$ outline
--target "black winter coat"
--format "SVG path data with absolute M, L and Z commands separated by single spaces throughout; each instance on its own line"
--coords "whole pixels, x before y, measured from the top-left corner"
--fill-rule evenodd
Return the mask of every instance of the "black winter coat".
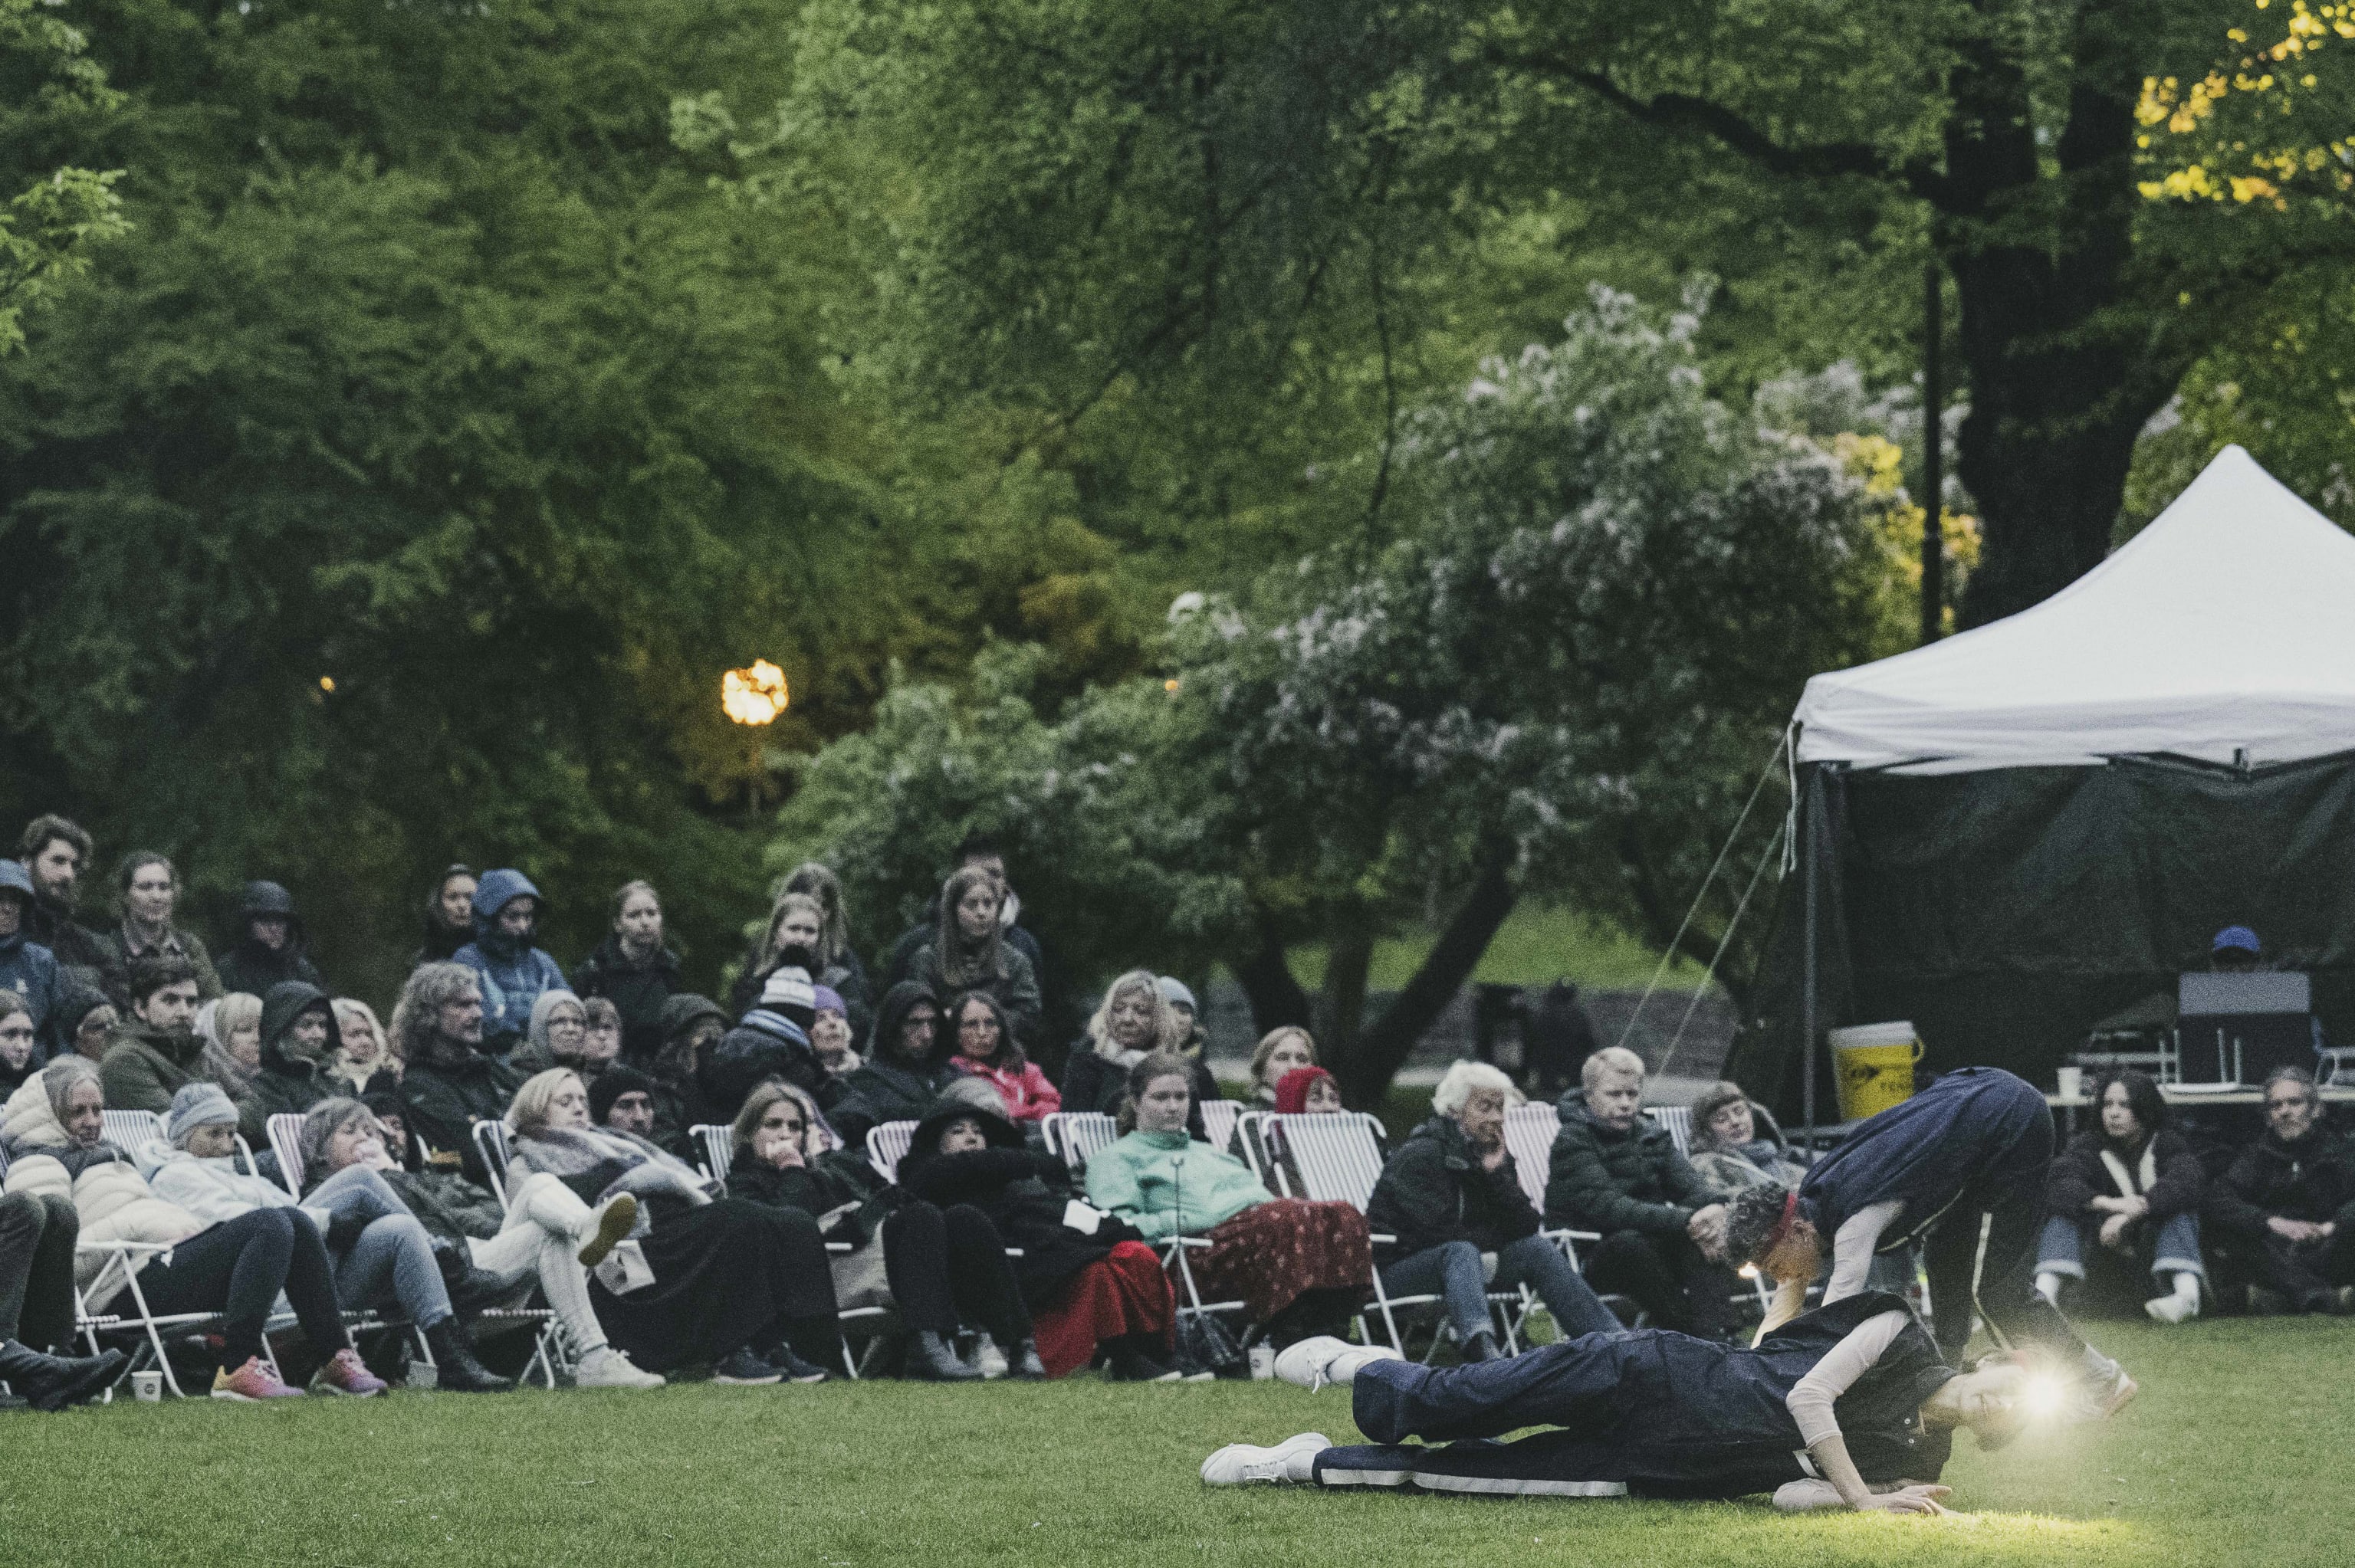
M 2205 1180 L 2199 1158 L 2182 1135 L 2163 1128 L 2141 1149 L 2129 1152 L 2096 1129 L 2074 1135 L 2051 1166 L 2046 1191 L 2047 1212 L 2055 1216 L 2076 1218 L 2088 1214 L 2094 1198 L 2126 1196 L 2102 1157 L 2105 1150 L 2118 1158 L 2148 1203 L 2147 1222 L 2155 1226 L 2179 1213 L 2199 1212 Z M 2146 1182 L 2143 1174 L 2147 1156 L 2153 1179 Z
M 303 950 L 298 940 L 290 937 L 285 948 L 273 951 L 249 938 L 238 944 L 218 960 L 215 968 L 224 991 L 264 996 L 274 985 L 295 980 L 325 990 L 325 980 Z
M 2318 1125 L 2296 1144 L 2283 1144 L 2270 1128 L 2237 1156 L 2222 1176 L 2209 1184 L 2204 1210 L 2207 1219 L 2224 1231 L 2260 1241 L 2266 1233 L 2265 1220 L 2272 1215 L 2319 1223 L 2339 1218 L 2355 1200 L 2355 1155 L 2346 1141 Z
M 644 962 L 633 962 L 623 951 L 619 936 L 609 933 L 597 948 L 570 972 L 571 988 L 581 998 L 602 997 L 613 1002 L 622 1018 L 623 1054 L 633 1059 L 650 1059 L 664 1044 L 663 1009 L 671 997 L 681 991 L 679 957 L 667 948 L 660 948 Z
M 869 1057 L 858 1068 L 835 1082 L 840 1086 L 840 1096 L 826 1114 L 836 1130 L 852 1149 L 862 1149 L 868 1132 L 883 1122 L 922 1119 L 932 1108 L 939 1092 L 955 1075 L 943 1061 L 911 1068 L 899 1062 Z
M 1484 1170 L 1481 1157 L 1453 1117 L 1436 1116 L 1419 1125 L 1390 1159 L 1376 1184 L 1366 1215 L 1371 1231 L 1397 1237 L 1397 1256 L 1410 1255 L 1449 1242 L 1468 1241 L 1483 1252 L 1494 1251 L 1539 1231 L 1540 1217 L 1520 1188 L 1515 1162 L 1509 1152 L 1496 1171 Z
M 517 1069 L 497 1058 L 438 1039 L 406 1071 L 400 1085 L 410 1138 L 430 1144 L 439 1157 L 455 1156 L 468 1180 L 487 1184 L 487 1176 L 473 1135 L 473 1123 L 504 1117 L 525 1077 Z
M 1117 1115 L 1126 1092 L 1127 1068 L 1096 1052 L 1092 1039 L 1084 1034 L 1070 1049 L 1062 1082 L 1058 1086 L 1064 1111 Z M 1199 1055 L 1188 1058 L 1192 1103 L 1189 1108 L 1188 1131 L 1197 1139 L 1205 1138 L 1199 1107 L 1202 1101 L 1226 1097 L 1214 1076 Z
M 793 1208 L 819 1218 L 847 1205 L 858 1205 L 854 1212 L 841 1216 L 825 1234 L 826 1240 L 862 1246 L 895 1204 L 889 1190 L 862 1156 L 854 1156 L 847 1150 L 828 1152 L 812 1165 L 781 1170 L 754 1160 L 741 1149 L 727 1180 L 727 1195 L 774 1208 Z
M 1682 1235 L 1693 1213 L 1718 1201 L 1705 1181 L 1678 1150 L 1668 1131 L 1640 1114 L 1632 1127 L 1622 1132 L 1602 1127 L 1586 1109 L 1582 1091 L 1573 1090 L 1559 1103 L 1562 1122 L 1550 1151 L 1544 1218 L 1548 1226 L 1582 1228 L 1607 1234 L 1629 1230 L 1656 1234 Z
M 945 1106 L 923 1120 L 898 1172 L 904 1192 L 945 1208 L 959 1203 L 970 1204 L 990 1217 L 1007 1246 L 1022 1250 L 1023 1257 L 1010 1260 L 1026 1302 L 1035 1310 L 1052 1304 L 1063 1283 L 1087 1266 L 1108 1255 L 1118 1242 L 1142 1239 L 1141 1234 L 1124 1223 L 1106 1215 L 1091 1234 L 1063 1224 L 1070 1197 L 1067 1170 L 1060 1160 L 1026 1149 L 1023 1134 L 1006 1119 L 960 1106 Z M 969 1118 L 982 1128 L 990 1146 L 985 1150 L 943 1155 L 936 1152 L 941 1133 L 954 1121 Z
M 247 1097 L 240 1103 L 240 1129 L 254 1148 L 265 1147 L 267 1118 L 275 1114 L 303 1114 L 324 1099 L 351 1094 L 348 1084 L 327 1074 L 322 1064 L 297 1055 L 287 1050 L 287 1039 L 294 1022 L 305 1012 L 327 1006 L 325 992 L 305 982 L 293 981 L 276 995 L 263 994 L 260 1070 Z

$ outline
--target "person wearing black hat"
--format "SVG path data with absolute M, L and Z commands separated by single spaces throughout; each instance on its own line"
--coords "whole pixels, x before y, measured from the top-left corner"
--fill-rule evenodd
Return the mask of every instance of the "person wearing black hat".
M 855 1148 L 862 1146 L 868 1131 L 885 1121 L 917 1119 L 931 1110 L 934 1098 L 954 1074 L 947 1063 L 954 1044 L 942 1026 L 942 1006 L 925 984 L 905 980 L 890 988 L 879 1010 L 863 1065 L 839 1080 L 843 1097 L 828 1108 L 828 1116 L 839 1134 Z
M 660 1087 L 652 1077 L 634 1067 L 617 1065 L 604 1071 L 588 1088 L 592 1124 L 652 1140 L 656 1122 L 656 1099 Z
M 288 889 L 273 881 L 259 880 L 247 883 L 241 900 L 238 940 L 216 965 L 222 990 L 266 997 L 272 986 L 288 981 L 299 981 L 324 991 L 325 982 L 305 952 L 305 931 Z
M 301 981 L 286 981 L 272 987 L 262 999 L 261 1065 L 252 1088 L 240 1106 L 240 1130 L 255 1149 L 266 1146 L 268 1117 L 279 1113 L 302 1114 L 318 1102 L 343 1093 L 344 1085 L 325 1070 L 334 1027 L 329 998 L 320 989 Z

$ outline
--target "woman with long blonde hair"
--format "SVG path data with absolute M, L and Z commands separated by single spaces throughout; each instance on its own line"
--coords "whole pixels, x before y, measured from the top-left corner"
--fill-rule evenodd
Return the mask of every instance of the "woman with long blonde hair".
M 1158 1051 L 1177 1054 L 1188 1065 L 1190 1128 L 1200 1137 L 1199 1101 L 1225 1097 L 1200 1056 L 1179 1051 L 1186 1034 L 1152 971 L 1141 969 L 1124 973 L 1111 983 L 1082 1037 L 1071 1048 L 1060 1088 L 1062 1110 L 1117 1115 L 1127 1094 L 1127 1072 L 1146 1055 Z

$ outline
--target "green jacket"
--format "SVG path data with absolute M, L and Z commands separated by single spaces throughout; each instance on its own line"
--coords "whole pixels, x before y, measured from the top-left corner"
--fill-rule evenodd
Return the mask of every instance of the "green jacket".
M 202 1041 L 193 1033 L 171 1034 L 135 1022 L 115 1029 L 100 1067 L 103 1104 L 110 1109 L 168 1112 L 176 1090 L 198 1075 L 196 1070 L 201 1057 Z
M 1631 1231 L 1657 1234 L 1683 1234 L 1693 1213 L 1720 1200 L 1676 1148 L 1668 1131 L 1640 1114 L 1632 1128 L 1618 1132 L 1596 1124 L 1579 1099 L 1565 1096 L 1560 1130 L 1550 1152 L 1544 1215 L 1547 1225 L 1610 1233 Z
M 1159 1241 L 1178 1233 L 1199 1234 L 1255 1205 L 1273 1198 L 1241 1161 L 1191 1139 L 1184 1131 L 1159 1133 L 1138 1130 L 1129 1133 L 1088 1160 L 1086 1188 L 1091 1202 L 1134 1225 L 1147 1241 Z

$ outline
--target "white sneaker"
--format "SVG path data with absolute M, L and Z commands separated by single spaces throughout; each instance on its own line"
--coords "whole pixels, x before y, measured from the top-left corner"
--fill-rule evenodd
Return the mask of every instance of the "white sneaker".
M 1315 1457 L 1333 1445 L 1323 1433 L 1299 1434 L 1271 1448 L 1240 1444 L 1224 1446 L 1203 1461 L 1199 1478 L 1207 1485 L 1238 1485 L 1258 1482 L 1301 1484 L 1312 1480 Z
M 978 1336 L 972 1363 L 981 1371 L 986 1381 L 1006 1378 L 1010 1371 L 1010 1363 L 1004 1351 L 996 1344 L 991 1335 L 984 1333 Z
M 574 1383 L 579 1387 L 647 1389 L 664 1386 L 666 1380 L 660 1375 L 636 1368 L 623 1352 L 609 1345 L 597 1348 L 581 1358 L 575 1370 Z
M 2171 1325 L 2179 1324 L 2196 1316 L 2199 1308 L 2199 1298 L 2195 1297 L 2171 1293 L 2146 1300 L 2144 1307 L 2146 1313 L 2156 1321 Z
M 1327 1384 L 1348 1385 L 1365 1364 L 1377 1360 L 1401 1359 L 1398 1351 L 1387 1346 L 1357 1346 L 1331 1336 L 1316 1336 L 1297 1341 L 1278 1353 L 1273 1369 L 1276 1378 L 1314 1392 Z

